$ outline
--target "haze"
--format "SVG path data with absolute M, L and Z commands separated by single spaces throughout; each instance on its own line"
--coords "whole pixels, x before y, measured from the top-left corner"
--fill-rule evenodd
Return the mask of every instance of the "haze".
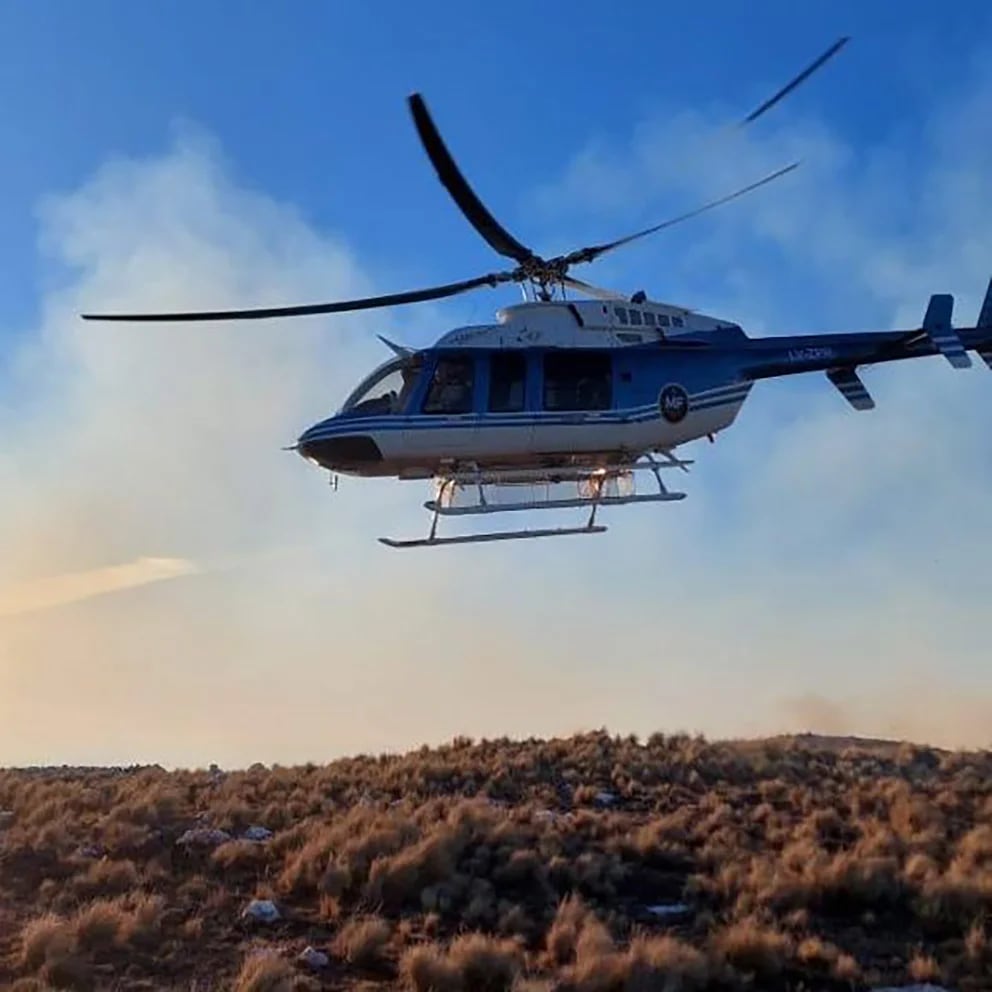
M 417 187 L 423 206 L 403 219 L 403 252 L 373 189 L 344 184 L 332 155 L 322 167 L 330 201 L 311 187 L 291 196 L 252 180 L 251 148 L 232 159 L 221 138 L 178 102 L 153 123 L 155 152 L 121 134 L 64 186 L 36 189 L 33 240 L 3 248 L 34 259 L 37 294 L 30 306 L 13 297 L 4 326 L 0 467 L 0 764 L 159 762 L 167 766 L 322 760 L 344 753 L 413 747 L 455 736 L 548 735 L 604 726 L 617 733 L 686 730 L 722 737 L 798 730 L 900 736 L 945 746 L 987 746 L 992 707 L 986 630 L 989 593 L 992 373 L 982 365 L 961 373 L 937 359 L 865 372 L 878 409 L 855 414 L 822 378 L 758 385 L 733 430 L 685 453 L 697 459 L 683 504 L 609 511 L 607 536 L 402 553 L 378 545 L 376 536 L 418 534 L 427 527 L 423 484 L 343 480 L 339 489 L 283 446 L 336 407 L 357 379 L 387 354 L 375 334 L 424 345 L 453 324 L 485 321 L 514 291 L 370 315 L 194 326 L 83 324 L 79 311 L 278 304 L 360 295 L 464 277 L 498 264 L 447 202 L 403 117 L 406 68 L 390 89 L 389 147 L 403 147 L 404 188 Z M 752 334 L 918 326 L 930 292 L 954 292 L 957 323 L 973 325 L 992 267 L 992 52 L 971 48 L 948 86 L 931 96 L 914 90 L 880 131 L 819 112 L 854 78 L 842 65 L 809 83 L 811 94 L 722 156 L 694 158 L 694 146 L 738 109 L 730 92 L 716 109 L 684 88 L 669 106 L 618 92 L 615 118 L 559 133 L 537 159 L 557 163 L 551 176 L 516 148 L 502 194 L 487 178 L 500 171 L 499 147 L 435 78 L 439 125 L 490 208 L 522 236 L 551 251 L 633 230 L 803 155 L 805 166 L 786 181 L 704 222 L 584 272 L 582 278 L 735 318 Z M 814 32 L 745 87 L 760 96 L 847 26 Z M 860 57 L 881 60 L 880 38 L 868 34 Z M 367 227 L 341 207 L 343 200 L 361 201 Z M 320 127 L 334 129 L 338 103 L 327 101 Z M 607 151 L 599 137 L 607 123 L 615 130 Z

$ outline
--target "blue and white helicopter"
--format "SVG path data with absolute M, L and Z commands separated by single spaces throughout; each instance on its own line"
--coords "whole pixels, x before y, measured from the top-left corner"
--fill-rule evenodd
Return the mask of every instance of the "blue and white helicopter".
M 686 470 L 693 463 L 674 454 L 678 447 L 731 427 L 756 380 L 821 371 L 857 411 L 875 406 L 856 370 L 861 366 L 941 354 L 958 369 L 970 366 L 968 351 L 976 351 L 992 369 L 992 279 L 974 328 L 952 327 L 953 296 L 932 295 L 919 328 L 892 331 L 751 338 L 734 322 L 647 298 L 643 292 L 626 297 L 571 277 L 570 268 L 756 189 L 798 167 L 796 162 L 720 199 L 627 237 L 545 260 L 520 242 L 496 221 L 468 185 L 443 142 L 419 94 L 408 98 L 415 126 L 440 180 L 467 218 L 495 251 L 516 261 L 516 268 L 441 286 L 366 299 L 260 309 L 144 314 L 83 314 L 90 320 L 165 321 L 248 319 L 341 312 L 438 299 L 485 286 L 518 283 L 525 289 L 525 302 L 498 310 L 496 323 L 452 329 L 427 348 L 410 349 L 381 338 L 394 354 L 358 384 L 337 413 L 305 430 L 291 449 L 330 474 L 335 487 L 339 474 L 434 481 L 435 497 L 423 505 L 434 515 L 426 539 L 378 539 L 389 547 L 399 548 L 604 532 L 595 519 L 599 507 L 684 499 L 662 482 L 662 469 Z M 437 536 L 438 517 L 588 507 L 587 522 L 578 526 Z M 844 37 L 738 124 L 752 123 L 849 41 Z M 635 472 L 651 471 L 658 491 L 636 494 Z M 566 286 L 593 298 L 566 300 Z

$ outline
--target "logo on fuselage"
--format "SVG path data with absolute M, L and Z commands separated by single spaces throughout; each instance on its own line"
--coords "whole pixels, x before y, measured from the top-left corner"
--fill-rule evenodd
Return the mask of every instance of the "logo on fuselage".
M 671 384 L 664 387 L 659 394 L 659 408 L 663 417 L 671 423 L 677 423 L 684 419 L 688 412 L 689 406 L 689 396 L 685 389 L 679 385 Z

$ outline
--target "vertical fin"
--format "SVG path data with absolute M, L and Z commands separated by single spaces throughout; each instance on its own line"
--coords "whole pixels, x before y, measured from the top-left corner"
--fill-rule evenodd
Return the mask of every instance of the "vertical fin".
M 959 369 L 971 367 L 971 361 L 960 339 L 952 325 L 952 317 L 954 298 L 951 294 L 933 294 L 930 299 L 923 322 L 923 329 L 941 354 L 945 357 L 952 366 Z
M 828 370 L 826 374 L 828 378 L 853 407 L 857 410 L 867 410 L 875 408 L 875 403 L 857 373 L 854 367 L 841 367 Z
M 985 363 L 992 369 L 992 278 L 990 280 L 979 315 L 976 326 L 980 330 L 989 330 L 989 340 L 977 346 L 976 350 Z
M 983 329 L 986 328 L 992 330 L 992 278 L 990 278 L 984 300 L 981 308 L 976 326 Z

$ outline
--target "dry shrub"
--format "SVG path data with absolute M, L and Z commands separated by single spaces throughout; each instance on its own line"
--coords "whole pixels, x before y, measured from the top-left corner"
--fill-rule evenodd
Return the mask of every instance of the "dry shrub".
M 101 860 L 92 864 L 84 875 L 76 878 L 73 883 L 73 889 L 78 896 L 86 900 L 99 896 L 113 896 L 126 893 L 140 886 L 141 878 L 133 860 Z
M 600 954 L 612 949 L 612 942 L 607 931 L 578 895 L 570 895 L 559 903 L 554 919 L 545 936 L 546 957 L 552 966 L 562 966 L 577 960 L 580 944 L 586 953 Z
M 963 872 L 974 872 L 980 869 L 992 866 L 992 826 L 982 824 L 972 829 L 959 840 L 957 847 L 953 867 L 959 868 Z
M 123 920 L 119 936 L 122 942 L 128 944 L 148 944 L 157 939 L 160 931 L 162 917 L 166 907 L 166 900 L 162 895 L 142 895 L 134 899 Z
M 94 902 L 80 909 L 73 919 L 73 926 L 78 944 L 82 949 L 93 952 L 106 950 L 115 945 L 128 919 L 127 915 L 118 902 L 102 899 Z
M 666 992 L 691 992 L 705 988 L 711 978 L 711 969 L 707 958 L 702 952 L 680 939 L 670 936 L 656 937 L 637 937 L 631 943 L 627 953 L 624 992 L 651 992 L 662 987 Z
M 515 941 L 488 937 L 482 934 L 474 933 L 457 937 L 451 944 L 448 952 L 449 960 L 460 977 L 464 988 L 473 992 L 503 992 L 510 989 L 523 968 L 524 960 L 522 952 Z
M 965 950 L 969 959 L 976 962 L 984 961 L 990 950 L 989 938 L 983 920 L 975 920 L 967 932 L 965 939 Z
M 811 936 L 802 940 L 796 951 L 796 958 L 802 964 L 808 966 L 822 966 L 829 967 L 836 962 L 840 954 L 839 949 L 831 943 L 815 936 Z
M 416 992 L 462 992 L 461 980 L 441 947 L 435 943 L 417 945 L 405 952 L 400 961 L 400 974 L 404 984 Z
M 736 969 L 761 975 L 774 975 L 781 971 L 786 959 L 792 954 L 792 940 L 787 934 L 762 923 L 754 917 L 749 917 L 734 922 L 712 936 L 712 943 L 717 953 Z
M 263 845 L 252 841 L 240 839 L 225 842 L 214 849 L 211 855 L 211 861 L 224 871 L 231 872 L 246 873 L 261 870 L 267 864 L 268 855 Z
M 75 948 L 75 939 L 71 926 L 63 919 L 53 914 L 46 914 L 27 923 L 21 931 L 21 965 L 29 970 L 35 971 L 48 961 L 56 960 L 69 956 Z
M 854 982 L 861 978 L 861 969 L 856 959 L 851 955 L 847 953 L 840 953 L 833 965 L 831 971 L 832 976 L 841 981 Z
M 364 968 L 374 967 L 383 963 L 392 933 L 392 928 L 387 921 L 377 916 L 371 916 L 349 920 L 336 935 L 332 948 L 335 954 L 349 963 Z
M 380 904 L 389 911 L 398 911 L 406 905 L 418 904 L 423 889 L 449 879 L 454 875 L 458 857 L 467 840 L 463 832 L 444 825 L 418 843 L 391 856 L 377 858 L 370 867 L 365 893 L 366 898 L 373 904 Z
M 404 982 L 416 992 L 510 992 L 521 975 L 525 958 L 516 941 L 492 938 L 480 933 L 470 933 L 456 937 L 445 951 L 436 944 L 422 945 L 410 949 L 401 958 L 400 973 Z
M 299 986 L 295 969 L 284 959 L 276 954 L 263 952 L 250 955 L 244 962 L 240 971 L 235 980 L 234 988 L 235 992 L 294 992 Z
M 937 962 L 932 956 L 916 951 L 909 962 L 908 969 L 909 977 L 916 982 L 939 982 L 941 978 L 941 970 Z

